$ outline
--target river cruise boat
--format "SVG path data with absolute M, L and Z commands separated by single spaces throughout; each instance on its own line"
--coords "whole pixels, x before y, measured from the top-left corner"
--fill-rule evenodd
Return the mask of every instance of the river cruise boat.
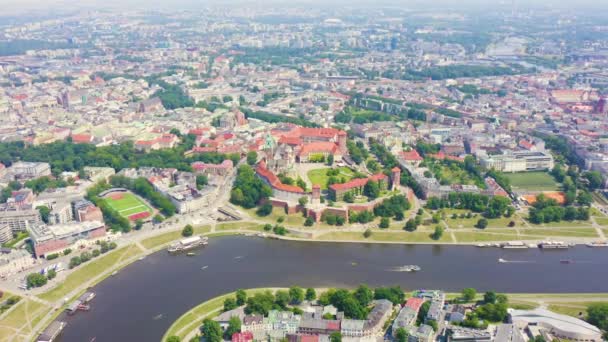
M 586 246 L 591 247 L 608 247 L 608 242 L 604 241 L 595 241 L 593 242 L 587 243 Z
M 529 247 L 524 243 L 520 241 L 513 241 L 509 242 L 503 243 L 501 247 L 505 249 L 525 249 Z
M 540 243 L 539 242 L 539 247 L 543 249 L 566 249 L 570 247 L 570 245 L 562 241 L 544 241 Z
M 178 242 L 172 245 L 168 248 L 168 253 L 177 253 L 190 250 L 197 247 L 207 245 L 208 243 L 208 238 L 199 236 L 193 236 L 181 240 Z

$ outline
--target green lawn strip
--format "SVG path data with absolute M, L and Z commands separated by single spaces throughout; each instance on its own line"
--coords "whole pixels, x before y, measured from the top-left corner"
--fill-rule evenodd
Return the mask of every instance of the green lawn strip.
M 579 302 L 549 302 L 548 309 L 555 312 L 579 318 L 579 313 L 582 313 L 585 317 L 587 312 L 587 308 L 590 304 L 599 303 L 607 303 L 604 301 L 591 301 L 583 302 L 585 301 Z
M 546 223 L 535 225 L 536 224 L 531 224 L 532 227 L 545 228 L 554 228 L 558 227 L 569 228 L 589 228 L 593 227 L 593 226 L 590 221 L 561 221 L 559 222 L 554 222 Z
M 182 239 L 181 230 L 176 230 L 178 231 L 173 231 L 161 234 L 153 237 L 147 238 L 141 241 L 141 243 L 145 248 L 150 249 L 163 245 L 176 240 Z M 204 234 L 210 231 L 210 226 L 195 226 L 194 229 L 194 234 Z
M 178 336 L 183 339 L 187 334 L 202 324 L 201 317 L 223 308 L 223 303 L 226 298 L 236 295 L 234 291 L 214 298 L 202 303 L 186 312 L 175 321 L 166 332 L 161 341 L 166 341 L 167 338 L 171 336 Z M 251 296 L 258 292 L 264 291 L 267 289 L 248 289 L 250 290 L 245 290 L 248 296 Z M 182 333 L 178 335 L 181 330 L 192 325 L 191 327 L 182 331 Z
M 608 227 L 608 217 L 596 217 L 595 219 L 596 223 L 600 225 L 601 226 Z
M 545 172 L 522 172 L 520 173 L 505 173 L 505 175 L 510 181 L 511 187 L 515 190 L 544 191 L 554 191 L 558 190 L 559 185 L 554 179 L 551 175 Z
M 404 231 L 402 232 L 393 232 L 373 229 L 372 234 L 369 238 L 365 238 L 362 232 L 332 232 L 320 235 L 317 239 L 322 240 L 353 241 L 393 242 L 425 242 L 429 243 L 436 242 L 451 242 L 449 235 L 444 233 L 440 240 L 434 240 L 429 236 L 432 234 L 432 230 L 409 232 Z
M 263 227 L 265 226 L 262 224 L 250 222 L 231 222 L 229 223 L 222 223 L 217 225 L 216 227 L 216 231 L 222 231 L 239 230 L 260 231 L 264 231 Z
M 458 242 L 473 242 L 496 241 L 501 241 L 532 240 L 542 239 L 542 236 L 519 236 L 514 233 L 510 234 L 499 233 L 494 231 L 490 231 L 486 230 L 482 230 L 473 232 L 453 232 Z M 499 231 L 503 231 L 502 229 Z
M 577 237 L 592 237 L 597 238 L 598 236 L 596 230 L 591 228 L 570 228 L 548 229 L 534 228 L 530 229 L 526 228 L 521 228 L 519 232 L 523 235 L 549 236 Z
M 112 268 L 117 262 L 126 260 L 139 254 L 142 252 L 140 248 L 135 245 L 129 245 L 94 259 L 82 265 L 78 266 L 76 270 L 67 276 L 65 280 L 54 288 L 37 296 L 50 302 L 54 302 L 61 299 L 77 288 L 91 279 Z
M 29 237 L 29 234 L 26 232 L 19 232 L 16 237 L 9 241 L 3 244 L 2 245 L 2 246 L 7 248 L 11 248 L 21 241 Z
M 0 325 L 14 328 L 18 330 L 23 328 L 20 333 L 26 335 L 32 332 L 30 328 L 26 326 L 29 318 L 32 329 L 40 321 L 50 308 L 49 306 L 39 302 L 25 299 L 23 299 L 18 303 L 17 303 L 15 308 L 11 311 L 0 321 Z M 4 340 L 13 336 L 5 336 L 0 334 L 0 340 Z M 11 331 L 11 335 L 15 333 Z

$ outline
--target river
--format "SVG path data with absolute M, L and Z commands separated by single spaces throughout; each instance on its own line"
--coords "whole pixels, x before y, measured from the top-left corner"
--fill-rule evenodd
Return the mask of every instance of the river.
M 215 296 L 241 288 L 302 286 L 307 287 L 352 287 L 364 282 L 372 286 L 399 285 L 408 290 L 428 288 L 458 291 L 466 287 L 476 287 L 479 291 L 564 293 L 569 292 L 608 292 L 608 249 L 581 246 L 565 250 L 544 251 L 539 249 L 509 250 L 468 246 L 397 245 L 381 244 L 321 243 L 286 241 L 234 236 L 211 238 L 209 246 L 196 251 L 196 256 L 172 256 L 162 250 L 130 265 L 93 288 L 97 296 L 92 303 L 90 311 L 66 317 L 68 324 L 61 338 L 61 342 L 87 342 L 95 338 L 96 342 L 159 341 L 172 322 L 189 309 Z M 391 268 L 413 263 L 422 267 L 422 271 L 415 273 L 394 272 Z M 561 264 L 560 259 L 572 259 L 575 263 Z M 507 259 L 510 263 L 497 263 L 498 258 Z

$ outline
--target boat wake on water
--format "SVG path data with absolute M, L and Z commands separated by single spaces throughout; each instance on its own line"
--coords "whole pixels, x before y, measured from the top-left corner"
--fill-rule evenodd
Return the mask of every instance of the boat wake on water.
M 386 271 L 397 272 L 416 272 L 421 271 L 421 267 L 420 267 L 416 265 L 405 265 L 407 266 L 402 266 L 390 268 Z
M 517 260 L 508 260 L 501 258 L 499 258 L 498 261 L 500 263 L 536 263 L 536 261 Z

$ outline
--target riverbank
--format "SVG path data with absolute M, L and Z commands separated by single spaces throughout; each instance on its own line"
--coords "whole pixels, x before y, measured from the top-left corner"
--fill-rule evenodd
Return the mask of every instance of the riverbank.
M 594 303 L 608 303 L 608 293 L 602 294 L 587 294 L 583 293 L 559 295 L 551 294 L 529 293 L 531 294 L 506 294 L 509 300 L 509 307 L 516 309 L 533 309 L 540 306 L 546 307 L 551 310 L 556 312 L 573 316 L 578 318 L 579 313 L 585 313 L 588 305 Z M 230 292 L 210 299 L 194 307 L 183 314 L 175 321 L 165 333 L 161 341 L 164 342 L 171 336 L 177 336 L 183 341 L 188 341 L 199 333 L 199 328 L 205 318 L 212 318 L 218 315 L 222 312 L 224 300 L 230 297 L 235 296 L 235 292 Z M 256 293 L 269 290 L 274 292 L 278 290 L 287 290 L 287 288 L 258 288 L 245 290 L 248 296 L 254 295 Z M 454 299 L 459 297 L 461 293 L 446 293 L 447 299 Z M 478 294 L 475 300 L 482 300 L 484 295 Z M 319 294 L 327 289 L 315 289 Z M 406 293 L 406 298 L 411 297 L 412 293 Z
M 163 249 L 173 242 L 182 238 L 180 228 L 175 230 L 152 232 L 121 244 L 118 249 L 73 270 L 67 271 L 52 283 L 54 287 L 48 289 L 42 288 L 29 291 L 25 293 L 33 302 L 41 304 L 32 314 L 28 314 L 32 322 L 8 329 L 0 330 L 0 339 L 6 335 L 11 336 L 15 331 L 24 332 L 32 339 L 40 332 L 62 312 L 65 305 L 84 292 L 86 289 L 102 282 L 114 273 L 148 255 Z M 244 221 L 221 223 L 196 227 L 194 233 L 212 237 L 239 235 L 247 235 L 252 236 L 264 234 L 268 238 L 287 241 L 337 243 L 361 244 L 376 245 L 382 244 L 391 245 L 399 244 L 414 245 L 476 245 L 474 242 L 432 241 L 421 241 L 402 238 L 413 234 L 426 234 L 426 232 L 399 232 L 375 229 L 372 236 L 374 239 L 364 238 L 361 233 L 342 228 L 340 232 L 332 232 L 330 237 L 325 234 L 315 237 L 305 237 L 291 231 L 285 236 L 275 235 L 264 231 L 264 225 L 258 222 Z M 0 317 L 0 327 L 5 321 L 12 322 L 18 321 L 12 311 Z M 16 304 L 16 313 L 22 312 L 25 308 L 25 302 Z M 582 243 L 587 242 L 564 238 L 568 242 Z M 517 239 L 514 238 L 502 241 L 512 241 Z M 348 238 L 357 234 L 357 238 Z

